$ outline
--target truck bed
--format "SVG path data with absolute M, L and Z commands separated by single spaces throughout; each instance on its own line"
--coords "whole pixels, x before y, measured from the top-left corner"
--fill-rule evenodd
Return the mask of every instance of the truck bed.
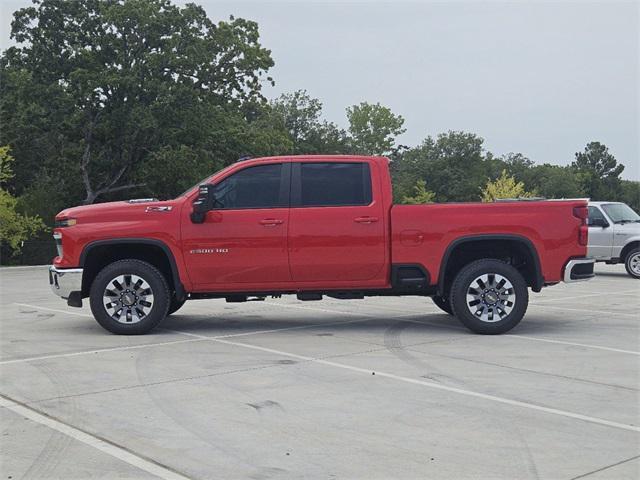
M 554 200 L 484 203 L 458 203 L 415 205 L 395 205 L 391 208 L 392 264 L 420 263 L 429 271 L 432 285 L 438 281 L 441 266 L 454 242 L 463 242 L 466 237 L 482 235 L 491 241 L 518 237 L 532 245 L 539 256 L 544 284 L 559 282 L 562 278 L 564 265 L 568 258 L 585 256 L 587 247 L 576 242 L 580 234 L 581 219 L 574 215 L 574 208 L 586 206 L 586 200 Z

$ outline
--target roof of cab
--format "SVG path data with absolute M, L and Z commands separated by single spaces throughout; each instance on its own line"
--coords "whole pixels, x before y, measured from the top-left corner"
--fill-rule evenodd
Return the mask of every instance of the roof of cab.
M 385 163 L 389 162 L 388 158 L 381 156 L 351 155 L 286 155 L 284 156 L 277 156 L 248 158 L 244 157 L 237 161 L 239 162 L 256 161 L 256 162 L 271 161 L 305 162 L 309 162 L 328 161 L 332 162 L 347 161 L 356 161 L 371 160 L 376 162 Z

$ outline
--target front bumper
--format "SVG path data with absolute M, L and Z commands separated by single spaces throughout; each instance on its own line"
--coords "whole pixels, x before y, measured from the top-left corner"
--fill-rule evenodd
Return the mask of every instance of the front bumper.
M 81 268 L 59 269 L 54 266 L 49 266 L 49 282 L 53 293 L 67 300 L 81 295 L 83 269 Z
M 594 258 L 577 258 L 569 261 L 565 267 L 563 280 L 567 283 L 589 280 L 595 276 L 594 270 L 595 260 Z

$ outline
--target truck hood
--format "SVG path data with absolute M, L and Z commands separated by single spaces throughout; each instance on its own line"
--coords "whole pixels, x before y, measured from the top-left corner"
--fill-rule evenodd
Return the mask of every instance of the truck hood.
M 115 217 L 122 216 L 127 217 L 148 211 L 150 207 L 154 208 L 161 207 L 170 211 L 176 208 L 176 200 L 160 201 L 153 199 L 135 199 L 135 200 L 108 202 L 90 205 L 72 207 L 63 210 L 55 216 L 56 220 L 67 218 L 75 218 L 79 220 L 86 220 L 99 219 L 104 220 L 104 216 Z
M 616 234 L 640 235 L 640 223 L 634 222 L 633 223 L 615 224 L 615 230 Z

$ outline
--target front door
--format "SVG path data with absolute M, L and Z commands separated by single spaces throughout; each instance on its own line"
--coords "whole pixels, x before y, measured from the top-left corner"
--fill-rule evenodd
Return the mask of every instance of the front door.
M 193 224 L 183 215 L 183 253 L 191 281 L 198 291 L 239 291 L 251 288 L 251 284 L 263 287 L 267 284 L 290 281 L 287 246 L 287 230 L 289 222 L 289 195 L 290 163 L 277 163 L 249 167 L 231 174 L 216 184 L 214 188 L 216 208 L 208 212 L 203 224 Z
M 589 227 L 588 238 L 588 256 L 598 259 L 607 259 L 611 258 L 613 245 L 614 233 L 614 229 L 612 224 L 598 207 L 589 205 L 588 210 Z M 605 221 L 609 226 L 591 225 L 596 219 Z
M 290 264 L 292 279 L 296 282 L 312 282 L 328 286 L 350 283 L 385 282 L 386 248 L 385 212 L 382 205 L 379 185 L 372 185 L 371 170 L 376 165 L 365 162 L 319 162 L 294 163 L 292 175 L 292 207 L 290 211 L 289 240 Z

